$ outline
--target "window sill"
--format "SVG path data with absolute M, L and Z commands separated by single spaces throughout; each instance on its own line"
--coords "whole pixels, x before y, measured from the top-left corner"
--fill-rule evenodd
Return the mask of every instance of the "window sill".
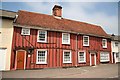
M 40 64 L 48 64 L 46 63 L 35 63 L 39 65 Z
M 30 34 L 20 34 L 23 36 L 30 36 Z
M 109 60 L 105 60 L 107 61 L 99 61 L 102 62 L 109 62 Z
M 81 62 L 83 61 L 77 63 L 86 63 L 86 61 Z
M 47 41 L 36 41 L 39 43 L 47 43 Z
M 106 49 L 108 47 L 103 47 L 103 49 Z
M 83 45 L 83 47 L 89 47 L 89 45 Z
M 62 62 L 65 64 L 71 64 L 73 62 Z
M 62 45 L 71 45 L 68 43 L 69 44 L 65 43 L 62 43 Z

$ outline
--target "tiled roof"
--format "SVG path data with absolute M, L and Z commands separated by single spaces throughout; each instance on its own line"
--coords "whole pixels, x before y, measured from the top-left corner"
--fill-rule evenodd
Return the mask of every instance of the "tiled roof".
M 112 34 L 113 35 L 109 34 L 107 35 L 110 35 L 112 41 L 119 41 L 120 43 L 120 35 L 116 35 Z
M 16 12 L 5 10 L 0 10 L 0 17 L 3 17 L 10 18 L 14 19 L 16 14 L 18 14 Z
M 91 24 L 90 24 L 83 22 L 76 21 L 62 18 L 63 19 L 58 19 L 51 15 L 42 14 L 38 13 L 30 12 L 21 10 L 19 11 L 18 12 L 18 17 L 15 23 L 16 24 L 23 25 L 38 26 L 42 28 L 47 28 L 51 29 L 64 31 L 73 32 L 81 34 L 92 35 L 102 37 L 109 37 L 107 33 L 99 26 Z

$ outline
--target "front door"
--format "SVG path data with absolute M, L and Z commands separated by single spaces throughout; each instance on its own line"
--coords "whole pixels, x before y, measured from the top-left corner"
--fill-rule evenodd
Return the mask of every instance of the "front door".
M 91 65 L 94 66 L 95 66 L 95 63 L 94 54 L 91 54 Z
M 95 66 L 96 64 L 96 53 L 90 53 L 90 66 Z
M 24 51 L 17 51 L 16 58 L 16 69 L 25 69 L 26 56 L 26 52 Z

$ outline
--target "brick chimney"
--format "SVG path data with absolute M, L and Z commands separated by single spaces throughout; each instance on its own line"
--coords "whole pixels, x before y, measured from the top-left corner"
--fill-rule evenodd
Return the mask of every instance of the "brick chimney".
M 62 17 L 62 7 L 58 5 L 55 5 L 52 10 L 53 10 L 52 14 L 54 15 L 52 16 L 58 17 Z

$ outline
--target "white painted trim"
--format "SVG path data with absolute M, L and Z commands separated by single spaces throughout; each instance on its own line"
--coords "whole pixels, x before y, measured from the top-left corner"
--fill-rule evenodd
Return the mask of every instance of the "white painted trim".
M 107 39 L 102 39 L 102 46 L 103 48 L 107 48 Z M 105 40 L 105 46 L 103 46 L 103 40 Z
M 89 36 L 83 36 L 83 46 L 89 46 Z M 84 44 L 84 37 L 87 37 L 88 39 L 88 44 L 86 44 L 88 45 Z
M 22 28 L 21 31 L 21 35 L 30 35 L 30 28 Z M 28 34 L 23 34 L 23 30 L 29 30 Z
M 116 53 L 114 51 L 114 60 L 116 64 Z
M 90 66 L 92 66 L 91 54 L 94 54 L 94 58 L 95 62 L 94 60 L 95 64 L 96 67 L 96 53 L 90 53 Z
M 62 19 L 62 17 L 54 16 L 53 17 L 57 19 Z
M 78 63 L 86 63 L 86 51 L 82 50 L 84 51 L 79 51 L 78 54 Z M 84 61 L 79 61 L 79 52 L 84 52 Z
M 63 50 L 63 63 L 72 63 L 72 57 L 71 50 Z M 64 59 L 64 52 L 70 52 L 70 61 L 65 62 Z
M 113 64 L 113 52 L 111 52 L 111 56 L 112 62 Z
M 106 62 L 110 61 L 110 53 L 108 52 L 100 52 L 100 62 Z M 108 54 L 108 60 L 101 60 L 101 54 Z
M 25 52 L 24 55 L 25 55 L 24 58 L 24 68 L 25 70 L 26 62 L 26 54 L 27 56 L 26 51 L 24 50 L 17 50 L 16 52 L 15 64 L 15 69 L 17 69 L 17 55 L 18 53 L 17 52 L 20 51 L 24 51 Z
M 62 33 L 62 44 L 70 44 L 70 34 L 68 33 Z M 68 34 L 68 43 L 63 42 L 63 36 L 64 34 Z
M 41 42 L 46 43 L 47 41 L 47 31 L 45 31 L 45 37 L 45 41 L 40 41 L 39 38 L 39 31 L 43 31 L 45 30 L 38 30 L 37 35 L 37 42 Z
M 47 64 L 47 49 L 37 49 L 36 62 L 36 64 Z M 38 62 L 38 51 L 45 51 L 45 62 Z
M 94 54 L 95 64 L 96 67 L 96 54 Z

